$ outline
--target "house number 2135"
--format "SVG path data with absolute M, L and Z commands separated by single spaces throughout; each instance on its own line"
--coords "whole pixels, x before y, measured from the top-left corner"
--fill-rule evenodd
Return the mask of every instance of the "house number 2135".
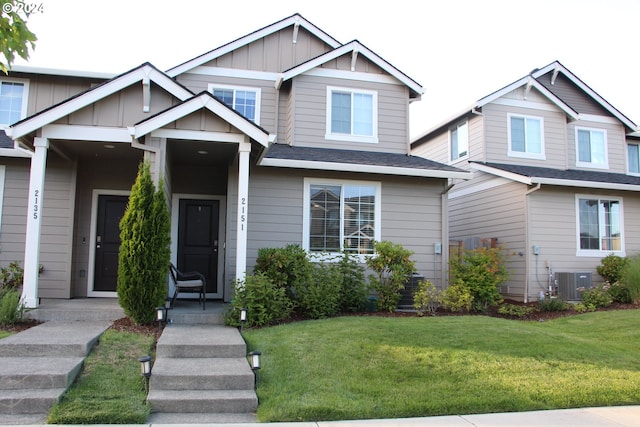
M 39 215 L 39 200 L 40 202 L 39 195 L 40 191 L 39 190 L 35 190 L 34 192 L 34 196 L 33 215 L 33 219 L 38 219 Z
M 241 200 L 240 213 L 240 221 L 241 229 L 243 232 L 245 228 L 246 218 L 246 198 L 242 196 Z

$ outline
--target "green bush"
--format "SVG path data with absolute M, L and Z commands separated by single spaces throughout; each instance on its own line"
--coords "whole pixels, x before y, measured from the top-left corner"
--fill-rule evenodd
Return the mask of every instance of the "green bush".
M 549 312 L 566 311 L 570 309 L 570 305 L 561 299 L 559 298 L 552 298 L 548 297 L 538 301 L 538 310 L 542 312 Z
M 365 307 L 367 300 L 367 290 L 364 272 L 364 268 L 349 252 L 344 252 L 337 264 L 339 275 L 339 280 L 341 284 L 340 289 L 340 310 L 344 312 L 355 312 L 362 311 Z
M 614 254 L 610 254 L 605 257 L 601 260 L 601 264 L 596 267 L 597 273 L 609 284 L 613 284 L 617 282 L 621 279 L 624 268 L 628 264 L 628 259 L 618 256 Z
M 599 285 L 586 289 L 578 289 L 581 293 L 582 299 L 582 303 L 591 311 L 595 310 L 602 307 L 606 307 L 612 304 L 613 300 L 611 296 L 608 291 L 608 287 L 603 285 Z
M 499 291 L 499 286 L 508 279 L 508 271 L 506 267 L 503 253 L 501 247 L 492 248 L 480 247 L 472 250 L 465 250 L 460 259 L 452 259 L 450 266 L 452 275 L 456 283 L 461 282 L 468 288 L 473 298 L 473 303 L 472 308 L 476 311 L 485 311 L 490 307 L 501 303 L 503 299 Z
M 625 285 L 620 282 L 616 282 L 611 284 L 608 290 L 613 302 L 625 304 L 631 303 L 633 302 L 630 293 L 629 288 Z
M 417 310 L 419 315 L 422 316 L 426 314 L 434 315 L 440 304 L 440 293 L 430 280 L 425 280 L 419 282 L 417 287 L 413 294 L 413 307 Z
M 7 325 L 12 325 L 20 321 L 22 318 L 24 306 L 21 302 L 21 293 L 14 289 L 7 289 L 2 294 L 0 301 L 0 324 Z
M 23 283 L 24 272 L 18 261 L 10 262 L 8 266 L 0 268 L 0 287 L 3 289 L 18 289 Z
M 282 248 L 262 248 L 258 250 L 258 255 L 254 269 L 254 273 L 263 273 L 277 286 L 286 289 L 292 297 L 291 291 L 308 280 L 312 271 L 312 265 L 306 254 L 305 250 L 296 244 L 289 244 Z
M 244 281 L 236 281 L 232 301 L 229 308 L 225 313 L 225 324 L 229 326 L 240 326 L 240 312 L 243 308 L 247 310 L 247 319 L 245 325 L 247 327 L 258 326 L 268 326 L 288 319 L 291 315 L 293 311 L 293 303 L 287 294 L 285 288 L 277 285 L 264 273 L 257 273 L 253 275 L 247 275 Z
M 459 312 L 470 311 L 473 303 L 474 298 L 469 289 L 463 282 L 459 281 L 448 286 L 445 290 L 441 292 L 440 297 L 441 302 L 444 308 L 452 312 Z
M 146 324 L 155 321 L 156 307 L 163 304 L 167 295 L 167 281 L 170 259 L 170 219 L 161 180 L 157 191 L 151 179 L 149 162 L 142 162 L 139 167 L 138 175 L 132 188 L 127 207 L 120 223 L 121 239 L 117 283 L 117 291 L 119 302 L 127 316 L 137 324 Z
M 340 311 L 340 295 L 341 283 L 340 272 L 337 264 L 333 263 L 319 263 L 314 265 L 310 279 L 306 282 L 298 285 L 295 289 L 295 294 L 296 310 L 305 317 L 315 319 L 325 318 L 334 316 Z
M 393 243 L 389 241 L 373 242 L 375 255 L 366 259 L 367 266 L 375 273 L 369 276 L 371 288 L 377 292 L 378 300 L 378 310 L 391 312 L 395 310 L 401 297 L 400 292 L 413 273 L 415 268 L 415 262 L 411 260 L 412 252 L 402 247 L 402 245 Z
M 511 304 L 507 303 L 502 305 L 498 309 L 498 313 L 502 315 L 519 318 L 524 318 L 534 313 L 537 310 L 533 307 Z
M 640 303 L 640 256 L 636 256 L 628 258 L 628 262 L 622 272 L 620 280 L 620 284 L 627 290 L 629 299 L 632 302 L 636 304 Z

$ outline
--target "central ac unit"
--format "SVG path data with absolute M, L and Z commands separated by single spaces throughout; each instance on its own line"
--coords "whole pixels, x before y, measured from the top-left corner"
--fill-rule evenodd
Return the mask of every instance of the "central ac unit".
M 555 279 L 559 296 L 566 301 L 578 301 L 582 300 L 581 292 L 577 289 L 588 289 L 592 287 L 592 273 L 588 272 L 555 272 Z

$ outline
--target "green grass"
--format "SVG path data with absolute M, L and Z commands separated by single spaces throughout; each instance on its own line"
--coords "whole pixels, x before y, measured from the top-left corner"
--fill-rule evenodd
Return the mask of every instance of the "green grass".
M 154 337 L 137 333 L 108 330 L 101 336 L 99 344 L 86 360 L 81 375 L 63 397 L 60 403 L 54 406 L 49 414 L 48 423 L 55 424 L 136 424 L 145 423 L 149 414 L 149 407 L 145 404 L 146 394 L 138 360 L 140 356 L 150 353 L 154 343 Z
M 258 392 L 259 400 L 258 416 L 261 421 L 307 421 L 404 417 L 517 411 L 640 403 L 640 313 L 637 309 L 584 314 L 545 322 L 525 322 L 478 316 L 409 318 L 349 317 L 295 323 L 262 329 L 246 330 L 244 334 L 250 350 L 262 351 L 262 368 L 259 372 Z
M 0 339 L 4 338 L 11 335 L 13 334 L 10 332 L 5 331 L 1 330 L 0 331 Z

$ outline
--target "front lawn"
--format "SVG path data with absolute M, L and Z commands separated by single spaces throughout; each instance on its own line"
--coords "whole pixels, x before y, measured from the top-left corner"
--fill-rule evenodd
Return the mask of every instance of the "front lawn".
M 543 409 L 640 404 L 640 313 L 637 309 L 591 313 L 542 322 L 524 322 L 481 316 L 410 317 L 396 318 L 357 316 L 295 323 L 243 332 L 249 349 L 262 351 L 262 369 L 258 372 L 259 421 L 306 421 L 409 417 L 438 415 L 537 410 Z

